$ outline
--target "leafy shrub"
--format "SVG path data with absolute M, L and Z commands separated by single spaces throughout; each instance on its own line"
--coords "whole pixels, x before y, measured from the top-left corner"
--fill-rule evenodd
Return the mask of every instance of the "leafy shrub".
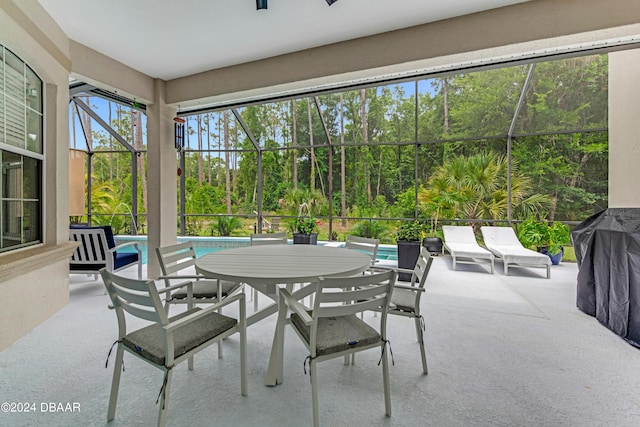
M 379 238 L 387 231 L 387 227 L 379 220 L 366 220 L 358 222 L 351 230 L 351 234 L 362 237 L 371 238 Z
M 233 231 L 241 227 L 242 227 L 242 222 L 236 217 L 224 216 L 220 216 L 217 220 L 215 224 L 214 224 L 216 229 L 219 236 L 230 236 Z

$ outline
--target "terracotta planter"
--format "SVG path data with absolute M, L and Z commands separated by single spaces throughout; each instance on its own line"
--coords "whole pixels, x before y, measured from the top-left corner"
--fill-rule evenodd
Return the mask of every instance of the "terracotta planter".
M 316 233 L 307 234 L 299 233 L 293 233 L 293 243 L 296 244 L 306 244 L 317 245 L 317 240 L 318 234 Z

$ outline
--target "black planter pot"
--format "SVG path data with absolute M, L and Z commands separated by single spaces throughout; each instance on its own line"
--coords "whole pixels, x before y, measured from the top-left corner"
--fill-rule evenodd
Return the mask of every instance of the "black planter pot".
M 398 267 L 413 270 L 415 266 L 420 253 L 421 241 L 415 241 L 397 240 L 398 258 Z M 411 281 L 411 274 L 407 273 L 399 273 L 398 280 L 405 281 Z
M 317 240 L 318 234 L 316 233 L 307 234 L 299 233 L 293 233 L 293 243 L 296 244 L 306 244 L 317 245 Z
M 427 237 L 423 239 L 423 246 L 432 254 L 437 255 L 442 253 L 443 247 L 443 243 L 441 237 Z

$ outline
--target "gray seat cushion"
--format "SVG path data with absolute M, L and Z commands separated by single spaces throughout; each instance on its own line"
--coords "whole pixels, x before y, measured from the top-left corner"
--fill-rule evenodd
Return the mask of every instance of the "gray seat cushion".
M 194 298 L 217 298 L 218 288 L 218 283 L 214 280 L 200 280 L 193 283 L 193 294 Z M 223 298 L 227 296 L 241 285 L 237 283 L 222 280 L 222 290 Z M 171 294 L 173 299 L 187 299 L 187 287 L 184 287 Z
M 362 347 L 381 342 L 381 336 L 376 330 L 354 315 L 348 316 L 318 318 L 317 341 L 317 356 L 332 354 L 351 348 Z M 297 314 L 292 313 L 291 318 L 291 324 L 301 333 L 308 345 L 310 340 L 310 327 L 306 326 Z
M 234 327 L 237 323 L 236 319 L 215 312 L 211 312 L 205 316 L 179 329 L 174 335 L 174 358 L 177 358 L 200 345 Z M 123 337 L 122 344 L 139 354 L 144 358 L 157 365 L 165 365 L 165 344 L 162 326 L 156 323 L 133 332 Z M 195 308 L 170 318 L 170 322 L 182 318 L 201 309 Z
M 405 312 L 411 313 L 415 313 L 415 306 L 416 296 L 417 292 L 403 289 L 394 288 L 392 294 L 390 302 L 390 308 Z

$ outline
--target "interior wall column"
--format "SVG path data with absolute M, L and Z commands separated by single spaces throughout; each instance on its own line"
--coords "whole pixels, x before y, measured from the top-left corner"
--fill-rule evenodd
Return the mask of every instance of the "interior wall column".
M 640 179 L 640 114 L 640 53 L 640 49 L 609 53 L 609 193 L 609 207 L 615 208 L 630 207 L 640 207 L 640 192 L 636 186 Z
M 165 99 L 165 81 L 156 78 L 154 86 L 155 103 L 147 106 L 147 169 L 148 203 L 147 212 L 148 234 L 148 277 L 152 278 L 161 275 L 160 267 L 155 255 L 155 248 L 177 243 L 177 186 L 176 175 L 177 171 L 173 121 L 176 113 L 176 109 L 167 105 Z

